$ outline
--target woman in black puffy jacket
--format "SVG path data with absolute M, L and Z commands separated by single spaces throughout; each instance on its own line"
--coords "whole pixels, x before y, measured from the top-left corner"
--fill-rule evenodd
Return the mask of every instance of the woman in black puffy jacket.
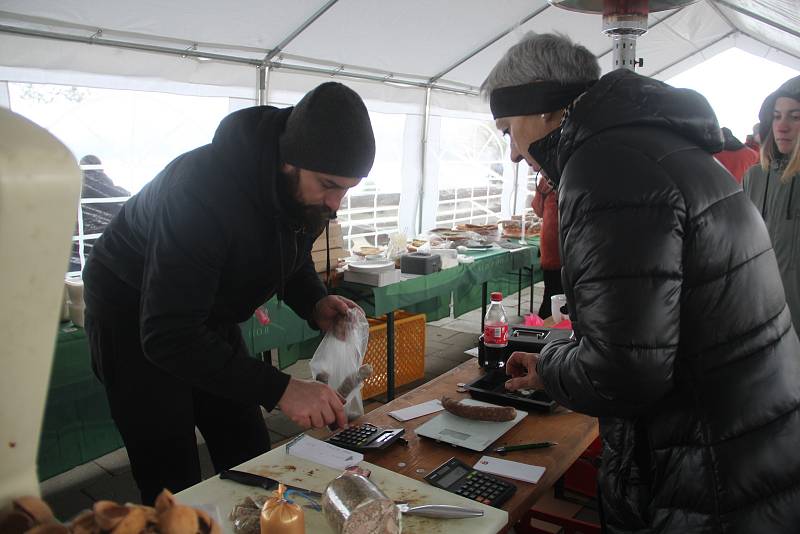
M 540 355 L 515 353 L 509 361 L 509 388 L 539 386 L 565 407 L 598 417 L 604 449 L 600 477 L 603 522 L 607 532 L 710 533 L 800 533 L 800 344 L 792 325 L 769 236 L 757 210 L 711 154 L 722 147 L 722 137 L 714 114 L 704 97 L 621 69 L 600 77 L 595 57 L 587 50 L 560 36 L 528 34 L 505 54 L 484 83 L 498 128 L 511 136 L 512 158 L 542 169 L 558 185 L 563 281 L 576 338 L 549 343 Z

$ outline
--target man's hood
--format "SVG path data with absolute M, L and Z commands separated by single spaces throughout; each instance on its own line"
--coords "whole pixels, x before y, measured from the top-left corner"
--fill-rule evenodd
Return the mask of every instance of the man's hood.
M 221 121 L 212 140 L 212 148 L 233 180 L 233 185 L 241 189 L 259 208 L 280 209 L 276 188 L 276 181 L 280 164 L 279 139 L 284 129 L 292 108 L 279 109 L 269 106 L 256 106 L 237 111 L 230 114 Z
M 563 127 L 558 152 L 558 165 L 561 170 L 573 152 L 589 138 L 607 129 L 629 126 L 652 126 L 667 129 L 691 141 L 710 153 L 720 152 L 723 146 L 723 137 L 716 116 L 705 98 L 694 90 L 674 88 L 662 82 L 636 74 L 626 69 L 618 69 L 604 76 L 578 100 Z

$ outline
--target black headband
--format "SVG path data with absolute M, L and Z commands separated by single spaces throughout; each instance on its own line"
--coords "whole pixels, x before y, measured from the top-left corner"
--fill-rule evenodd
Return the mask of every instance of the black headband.
M 567 107 L 571 102 L 595 83 L 594 81 L 571 83 L 563 84 L 559 82 L 547 81 L 541 81 L 521 85 L 499 88 L 492 91 L 490 95 L 490 107 L 495 120 L 502 117 L 531 115 L 552 112 Z

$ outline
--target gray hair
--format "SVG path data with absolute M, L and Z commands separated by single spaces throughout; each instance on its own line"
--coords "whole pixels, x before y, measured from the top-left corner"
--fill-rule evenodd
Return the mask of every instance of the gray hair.
M 498 62 L 481 85 L 481 92 L 484 97 L 488 97 L 492 91 L 499 88 L 520 85 L 536 81 L 555 81 L 565 83 L 585 82 L 599 79 L 601 70 L 597 58 L 586 47 L 574 43 L 567 37 L 558 33 L 540 34 L 530 31 L 523 36 L 519 42 L 510 48 Z

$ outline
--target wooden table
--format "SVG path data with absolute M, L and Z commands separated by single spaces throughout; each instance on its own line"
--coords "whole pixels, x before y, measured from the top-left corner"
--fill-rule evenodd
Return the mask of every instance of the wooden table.
M 554 447 L 509 453 L 505 459 L 546 467 L 546 472 L 537 484 L 512 481 L 517 487 L 516 493 L 503 507 L 509 514 L 509 523 L 505 530 L 512 528 L 530 508 L 564 473 L 598 435 L 597 419 L 558 407 L 553 413 L 532 412 L 493 445 L 526 443 L 544 441 L 553 441 L 559 443 Z M 446 394 L 455 398 L 469 398 L 468 393 L 457 393 L 456 388 L 458 383 L 469 383 L 479 376 L 481 372 L 476 360 L 470 360 L 412 391 L 378 408 L 359 419 L 359 423 L 368 422 L 382 427 L 405 428 L 408 447 L 395 444 L 383 451 L 365 454 L 365 460 L 412 478 L 419 480 L 453 456 L 473 466 L 483 454 L 496 455 L 489 452 L 480 453 L 417 437 L 412 430 L 436 415 L 434 414 L 401 423 L 389 416 L 388 412 L 441 397 Z
M 373 469 L 373 477 L 391 498 L 409 500 L 409 496 L 395 495 L 391 487 L 394 480 L 404 488 L 417 484 L 416 498 L 428 503 L 435 501 L 460 505 L 463 498 L 435 488 L 424 482 L 424 476 L 453 456 L 473 466 L 484 453 L 455 448 L 426 438 L 417 438 L 413 430 L 435 414 L 401 423 L 386 414 L 390 411 L 438 398 L 445 394 L 456 397 L 467 397 L 455 391 L 457 383 L 473 381 L 481 372 L 475 360 L 471 360 L 360 418 L 357 422 L 367 422 L 389 428 L 405 427 L 408 446 L 393 444 L 387 450 L 365 454 L 366 466 Z M 545 473 L 537 485 L 511 480 L 518 488 L 514 495 L 503 507 L 504 513 L 498 518 L 499 511 L 494 510 L 482 518 L 482 524 L 492 522 L 490 531 L 505 533 L 517 523 L 530 508 L 565 472 L 597 435 L 597 421 L 593 418 L 560 408 L 552 413 L 532 412 L 493 445 L 549 440 L 559 442 L 552 448 L 508 453 L 507 459 L 546 467 Z M 290 462 L 280 447 L 246 462 L 236 469 L 264 475 L 316 491 L 322 491 L 327 483 L 337 475 L 337 471 L 293 457 Z M 208 507 L 218 515 L 225 532 L 232 532 L 232 526 L 227 517 L 233 505 L 246 497 L 263 491 L 231 482 L 214 476 L 177 494 L 178 500 L 188 505 Z M 414 517 L 408 524 L 409 532 L 430 534 L 450 531 L 465 532 L 467 527 L 460 523 L 474 520 L 430 521 L 425 523 Z M 309 512 L 306 519 L 310 532 L 326 531 L 321 515 Z M 331 433 L 326 430 L 318 429 L 308 433 L 323 439 Z M 424 496 L 428 492 L 439 495 Z M 406 477 L 396 477 L 395 472 Z M 475 525 L 475 532 L 482 530 Z

